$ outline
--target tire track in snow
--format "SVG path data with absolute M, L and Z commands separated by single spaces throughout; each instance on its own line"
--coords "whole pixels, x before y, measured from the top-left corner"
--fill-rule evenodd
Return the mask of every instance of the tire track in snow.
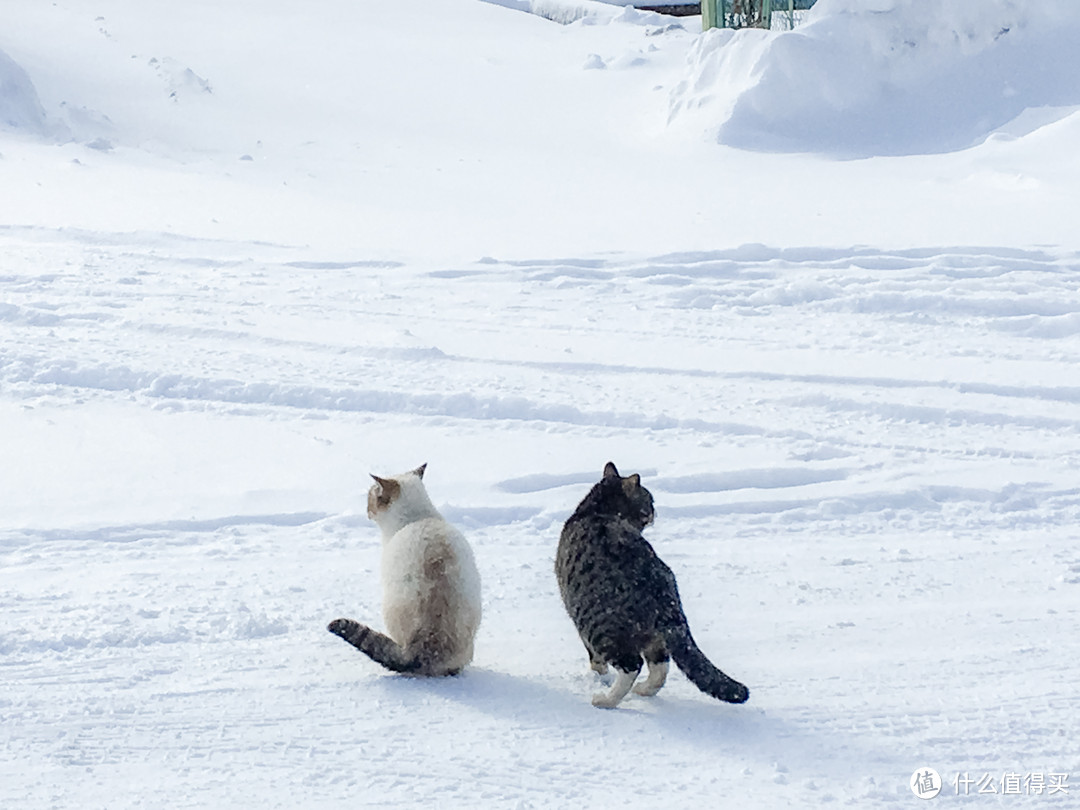
M 251 526 L 298 527 L 324 520 L 334 516 L 320 512 L 294 512 L 289 513 L 250 515 L 233 515 L 210 519 L 174 520 L 80 529 L 27 529 L 11 531 L 0 535 L 0 546 L 16 547 L 38 541 L 56 542 L 71 541 L 82 541 L 94 543 L 128 543 L 155 537 L 170 536 L 185 533 L 206 533 L 234 527 Z
M 831 414 L 848 413 L 866 413 L 890 421 L 904 421 L 925 424 L 937 424 L 956 425 L 964 424 L 994 427 L 1006 426 L 1051 431 L 1080 431 L 1080 418 L 1071 419 L 1042 416 L 1029 416 L 1023 414 L 942 408 L 934 406 L 887 402 L 862 402 L 839 397 L 820 394 L 795 397 L 785 403 L 797 408 L 820 409 Z
M 349 411 L 480 420 L 539 421 L 581 426 L 617 427 L 635 430 L 661 430 L 678 429 L 739 435 L 763 433 L 761 429 L 743 425 L 627 412 L 586 411 L 571 405 L 538 403 L 526 397 L 477 396 L 469 393 L 419 394 L 373 389 L 335 388 L 195 377 L 187 375 L 140 371 L 123 366 L 82 367 L 71 361 L 51 362 L 35 358 L 5 358 L 0 355 L 0 378 L 9 384 L 23 384 L 139 394 L 152 398 L 332 411 Z
M 998 489 L 981 489 L 935 485 L 927 485 L 904 491 L 888 490 L 849 493 L 844 495 L 822 495 L 799 499 L 749 500 L 707 505 L 666 505 L 662 512 L 675 516 L 693 518 L 704 518 L 728 515 L 785 515 L 789 521 L 796 517 L 805 522 L 825 521 L 884 512 L 938 513 L 950 505 L 985 505 L 994 516 L 993 522 L 1000 525 L 1003 515 L 1012 515 L 1008 522 L 1019 525 L 1029 522 L 1024 513 L 1038 514 L 1038 520 L 1047 521 L 1045 510 L 1053 507 L 1058 513 L 1055 523 L 1071 526 L 1080 514 L 1080 489 L 1058 490 L 1039 484 L 1021 485 L 1011 484 Z

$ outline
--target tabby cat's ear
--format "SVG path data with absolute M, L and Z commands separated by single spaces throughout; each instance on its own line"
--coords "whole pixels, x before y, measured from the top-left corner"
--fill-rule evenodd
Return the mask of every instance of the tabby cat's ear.
M 619 477 L 618 471 L 613 462 L 609 461 L 606 465 L 603 472 L 603 478 L 614 477 Z
M 628 477 L 628 481 L 630 485 L 631 489 L 636 489 L 640 487 L 640 475 L 635 473 Z
M 424 473 L 426 469 L 427 463 L 425 463 L 416 468 L 413 472 L 421 479 L 423 479 Z

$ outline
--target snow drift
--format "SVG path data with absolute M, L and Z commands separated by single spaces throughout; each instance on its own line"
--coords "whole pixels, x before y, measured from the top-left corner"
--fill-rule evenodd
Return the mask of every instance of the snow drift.
M 20 130 L 36 135 L 45 135 L 49 131 L 45 113 L 32 82 L 24 70 L 2 50 L 0 50 L 0 129 Z
M 1080 100 L 1080 5 L 1059 0 L 1020 3 L 1009 0 L 984 0 L 945 4 L 917 0 L 819 0 L 803 27 L 788 33 L 713 31 L 700 38 L 688 56 L 688 74 L 672 92 L 670 121 L 688 120 L 721 143 L 754 150 L 819 152 L 840 157 L 917 154 L 953 151 L 972 146 L 1031 108 L 1061 108 L 1051 118 L 1065 117 Z

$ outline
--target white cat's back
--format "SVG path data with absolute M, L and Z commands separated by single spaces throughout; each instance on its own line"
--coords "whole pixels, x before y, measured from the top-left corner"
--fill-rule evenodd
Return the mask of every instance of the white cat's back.
M 470 545 L 457 529 L 440 517 L 428 517 L 407 524 L 385 541 L 382 553 L 381 568 L 384 619 L 391 636 L 398 639 L 408 639 L 422 627 L 434 624 L 457 639 L 474 636 L 481 620 L 481 588 L 479 574 Z
M 481 618 L 480 577 L 471 548 L 463 535 L 443 518 L 431 502 L 422 480 L 426 464 L 407 473 L 386 478 L 373 475 L 375 483 L 368 492 L 368 516 L 377 523 L 382 533 L 381 575 L 386 635 L 350 618 L 335 619 L 327 629 L 391 671 L 424 676 L 456 675 L 472 660 L 474 640 Z
M 481 618 L 481 583 L 472 550 L 464 536 L 441 516 L 430 500 L 422 483 L 423 467 L 414 472 L 389 479 L 376 479 L 377 484 L 369 494 L 369 515 L 381 526 L 383 537 L 381 568 L 384 619 L 389 635 L 401 645 L 421 649 L 426 660 L 437 661 L 438 670 L 458 671 L 472 660 L 473 643 Z

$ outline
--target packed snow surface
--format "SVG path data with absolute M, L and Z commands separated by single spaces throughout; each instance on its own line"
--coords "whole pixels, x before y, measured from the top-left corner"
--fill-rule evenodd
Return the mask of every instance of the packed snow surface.
M 437 4 L 233 2 L 6 2 L 0 46 L 0 808 L 558 807 L 636 803 L 675 807 L 896 807 L 917 805 L 910 779 L 934 767 L 944 784 L 938 801 L 1066 808 L 1080 796 L 1080 291 L 1078 10 L 1070 1 L 821 0 L 794 32 L 698 32 L 700 23 L 580 0 L 446 0 Z M 744 706 L 716 703 L 674 671 L 662 693 L 603 712 L 588 704 L 599 685 L 559 599 L 552 567 L 560 526 L 610 459 L 653 491 L 658 519 L 645 533 L 676 574 L 691 627 L 704 652 L 752 691 Z M 367 473 L 396 474 L 425 462 L 431 498 L 472 543 L 483 582 L 483 616 L 473 665 L 457 678 L 426 680 L 393 676 L 324 630 L 339 615 L 380 626 L 378 531 L 364 514 Z

